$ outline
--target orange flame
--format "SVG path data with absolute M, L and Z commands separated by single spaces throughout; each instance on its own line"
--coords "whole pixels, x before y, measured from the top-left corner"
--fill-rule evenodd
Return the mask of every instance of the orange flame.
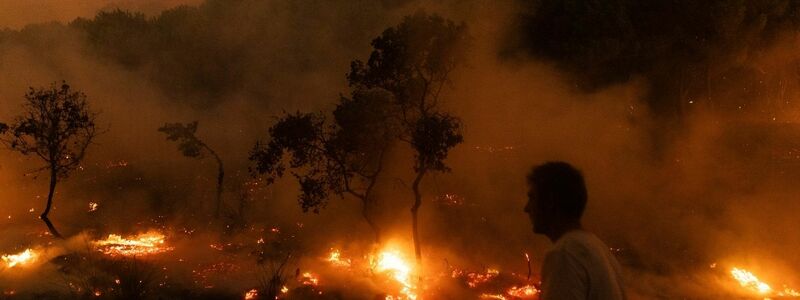
M 384 250 L 379 255 L 374 269 L 379 272 L 388 274 L 397 282 L 402 286 L 401 293 L 404 294 L 407 299 L 417 299 L 416 288 L 412 281 L 411 275 L 412 269 L 410 265 L 402 257 L 397 250 Z M 396 298 L 387 295 L 387 299 L 404 299 L 400 297 Z
M 18 265 L 25 265 L 34 262 L 38 257 L 37 253 L 31 249 L 26 249 L 26 250 L 17 254 L 9 255 L 3 255 L 1 258 L 8 268 L 14 267 Z
M 101 253 L 112 256 L 139 256 L 157 254 L 173 250 L 174 248 L 165 246 L 165 236 L 159 232 L 151 231 L 146 233 L 140 234 L 134 237 L 123 238 L 122 236 L 114 234 L 110 234 L 107 239 L 95 241 L 94 244 Z

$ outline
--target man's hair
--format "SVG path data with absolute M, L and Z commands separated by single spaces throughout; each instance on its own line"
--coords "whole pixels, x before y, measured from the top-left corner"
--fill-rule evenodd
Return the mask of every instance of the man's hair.
M 581 218 L 587 202 L 587 192 L 584 180 L 581 172 L 566 162 L 554 161 L 556 162 L 547 162 L 541 165 L 534 167 L 527 177 L 528 183 L 533 187 L 538 201 L 552 201 L 555 208 L 563 217 L 573 218 L 577 220 Z

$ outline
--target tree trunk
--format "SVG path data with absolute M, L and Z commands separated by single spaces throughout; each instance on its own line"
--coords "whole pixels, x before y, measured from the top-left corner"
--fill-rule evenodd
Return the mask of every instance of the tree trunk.
M 380 233 L 380 229 L 376 222 L 372 218 L 371 212 L 373 203 L 367 196 L 362 201 L 363 206 L 362 207 L 362 215 L 365 220 L 368 224 L 372 230 L 374 235 L 374 241 L 376 244 L 380 243 L 381 239 Z
M 55 169 L 51 167 L 50 178 L 49 192 L 45 210 L 43 212 L 39 217 L 44 221 L 48 228 L 50 232 L 54 237 L 59 238 L 63 238 L 62 236 L 56 229 L 48 217 L 50 211 L 52 206 L 52 202 L 55 188 L 57 183 L 57 173 Z
M 224 170 L 222 161 L 218 155 L 213 151 L 210 148 L 206 147 L 211 153 L 214 157 L 218 165 L 218 172 L 215 205 L 215 211 L 214 215 L 215 219 L 219 219 L 220 215 L 221 208 L 222 202 L 223 184 L 224 178 Z
M 422 259 L 421 254 L 420 239 L 418 231 L 418 212 L 420 205 L 421 207 L 422 199 L 421 193 L 419 187 L 422 179 L 427 171 L 423 169 L 418 171 L 417 175 L 412 185 L 412 189 L 414 193 L 415 200 L 413 205 L 411 209 L 412 217 L 412 234 L 414 245 L 415 254 L 417 266 L 420 274 L 420 280 L 421 278 L 421 273 Z

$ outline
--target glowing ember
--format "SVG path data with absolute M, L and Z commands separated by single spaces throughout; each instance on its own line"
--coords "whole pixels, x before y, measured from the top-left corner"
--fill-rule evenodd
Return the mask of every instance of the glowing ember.
M 247 291 L 244 296 L 244 299 L 247 300 L 257 299 L 258 293 L 259 292 L 255 289 L 250 289 L 252 290 Z
M 342 260 L 340 251 L 332 248 L 331 252 L 328 257 L 327 260 L 328 261 L 335 266 L 346 267 L 350 267 L 351 265 L 351 260 L 349 259 L 343 259 Z
M 303 285 L 308 285 L 317 286 L 319 282 L 319 279 L 317 275 L 309 272 L 306 272 L 302 274 L 302 276 L 301 281 Z
M 139 256 L 157 254 L 173 250 L 174 248 L 165 246 L 165 236 L 158 232 L 151 231 L 134 237 L 123 238 L 119 235 L 111 234 L 104 240 L 95 241 L 94 244 L 101 253 L 112 256 Z
M 500 294 L 489 294 L 485 293 L 480 295 L 480 299 L 496 299 L 503 300 L 507 299 L 504 295 Z
M 92 212 L 93 212 L 97 210 L 98 206 L 98 204 L 94 202 L 89 202 L 89 210 L 87 211 Z
M 1 258 L 8 268 L 14 267 L 18 265 L 23 265 L 35 262 L 38 256 L 32 249 L 27 249 L 20 253 L 12 255 L 3 255 Z
M 402 288 L 401 292 L 405 295 L 407 299 L 416 299 L 418 295 L 413 291 L 417 288 L 412 284 L 411 273 L 411 268 L 397 251 L 390 250 L 386 250 L 381 252 L 375 265 L 375 270 L 381 273 L 386 273 L 391 275 L 394 280 L 401 284 Z
M 284 294 L 288 293 L 289 289 L 285 286 L 282 286 L 281 291 L 281 293 L 285 293 Z
M 524 299 L 533 298 L 538 295 L 539 291 L 532 285 L 525 285 L 519 287 L 515 286 L 507 290 L 507 294 L 511 296 Z
M 499 270 L 493 269 L 487 269 L 485 273 L 476 273 L 472 272 L 467 274 L 467 283 L 469 287 L 474 288 L 481 284 L 485 283 L 489 281 L 499 275 Z

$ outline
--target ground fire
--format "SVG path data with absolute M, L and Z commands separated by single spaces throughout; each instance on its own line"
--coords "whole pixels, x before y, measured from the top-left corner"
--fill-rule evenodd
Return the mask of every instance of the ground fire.
M 24 266 L 28 264 L 32 263 L 36 261 L 38 256 L 34 250 L 30 249 L 27 249 L 22 252 L 15 254 L 2 255 L 1 258 L 7 268 L 12 268 L 16 266 Z
M 699 1 L 429 0 L 88 0 L 28 1 L 0 0 L 0 300 L 57 299 L 434 300 L 447 299 L 548 300 L 551 272 L 566 271 L 586 277 L 608 275 L 609 280 L 559 281 L 577 286 L 605 283 L 604 293 L 631 299 L 800 299 L 800 200 L 800 0 Z M 538 167 L 554 163 L 571 166 L 564 178 L 549 180 Z
M 122 236 L 115 234 L 109 234 L 107 238 L 102 240 L 98 240 L 93 242 L 98 251 L 110 256 L 145 256 L 163 253 L 175 249 L 165 244 L 165 237 L 162 233 L 155 231 L 148 232 L 123 238 Z
M 789 297 L 796 297 L 800 298 L 800 292 L 795 291 L 795 290 L 785 286 L 782 290 L 775 290 L 768 284 L 760 280 L 752 272 L 740 268 L 734 267 L 730 269 L 730 274 L 743 288 L 767 299 L 770 297 L 780 297 L 784 298 Z

